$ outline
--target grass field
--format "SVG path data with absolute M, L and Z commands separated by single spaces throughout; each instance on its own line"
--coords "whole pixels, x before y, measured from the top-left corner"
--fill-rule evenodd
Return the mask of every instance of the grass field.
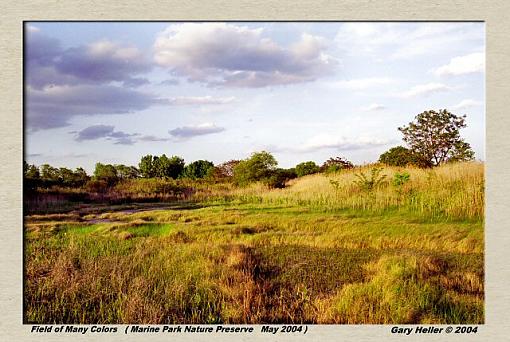
M 477 162 L 443 166 L 432 170 L 386 168 L 381 172 L 386 176 L 379 186 L 367 190 L 355 183 L 357 172 L 369 172 L 368 168 L 341 172 L 334 175 L 312 175 L 294 180 L 284 189 L 268 190 L 261 185 L 198 196 L 195 201 L 156 207 L 139 206 L 137 210 L 106 208 L 85 211 L 75 210 L 66 214 L 31 215 L 25 217 L 25 323 L 337 323 L 341 324 L 420 323 L 448 323 L 475 324 L 484 322 L 484 165 Z M 395 174 L 409 173 L 409 181 L 399 184 L 394 182 Z

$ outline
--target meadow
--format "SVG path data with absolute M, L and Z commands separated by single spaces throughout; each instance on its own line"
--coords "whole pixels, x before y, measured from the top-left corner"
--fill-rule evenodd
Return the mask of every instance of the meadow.
M 385 167 L 374 175 L 369 166 L 327 174 L 315 174 L 291 180 L 284 189 L 269 189 L 261 183 L 242 188 L 215 184 L 199 187 L 191 194 L 168 195 L 147 203 L 113 204 L 83 204 L 67 207 L 59 212 L 43 211 L 25 212 L 25 245 L 24 322 L 29 323 L 148 323 L 152 324 L 209 323 L 252 323 L 387 324 L 418 323 L 479 324 L 484 322 L 484 165 L 475 161 L 445 165 L 431 169 Z M 151 194 L 141 194 L 148 186 L 134 182 L 117 187 L 118 192 L 138 194 L 140 199 Z M 360 182 L 360 173 L 365 174 L 365 180 Z

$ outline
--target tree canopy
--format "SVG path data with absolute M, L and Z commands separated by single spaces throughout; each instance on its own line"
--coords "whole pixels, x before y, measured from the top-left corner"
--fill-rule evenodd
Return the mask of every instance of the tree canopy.
M 303 162 L 296 165 L 295 170 L 297 177 L 301 177 L 307 175 L 316 173 L 320 171 L 320 168 L 315 162 L 311 161 L 306 161 L 308 162 Z
M 320 168 L 321 173 L 322 172 L 327 172 L 325 173 L 336 172 L 345 169 L 350 169 L 354 167 L 354 165 L 349 161 L 341 157 L 336 157 L 334 158 L 330 158 L 326 161 L 324 162 Z
M 404 135 L 403 140 L 409 146 L 410 150 L 429 166 L 434 166 L 453 161 L 465 161 L 474 159 L 474 153 L 469 144 L 464 141 L 460 136 L 460 129 L 466 127 L 465 120 L 465 116 L 457 116 L 444 109 L 437 112 L 433 110 L 425 111 L 417 115 L 412 123 L 411 121 L 408 126 L 398 127 L 399 131 Z
M 277 163 L 276 159 L 270 153 L 265 151 L 253 153 L 250 157 L 238 163 L 234 168 L 234 177 L 235 181 L 239 184 L 246 184 L 250 182 L 263 180 L 269 178 L 276 169 Z
M 204 160 L 197 160 L 185 166 L 182 176 L 185 178 L 196 179 L 204 178 L 206 176 L 214 169 L 214 165 L 212 162 Z
M 179 177 L 182 173 L 184 169 L 184 161 L 181 157 L 175 156 L 169 158 L 164 154 L 158 157 L 150 155 L 143 156 L 139 164 L 139 169 L 142 177 L 147 178 L 171 178 L 175 179 Z
M 391 166 L 396 166 L 403 167 L 409 165 L 415 165 L 420 166 L 419 163 L 418 158 L 411 150 L 401 146 L 391 148 L 379 156 L 379 162 Z

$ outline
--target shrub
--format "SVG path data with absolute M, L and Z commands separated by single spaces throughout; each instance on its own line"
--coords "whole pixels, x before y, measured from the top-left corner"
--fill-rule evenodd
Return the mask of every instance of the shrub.
M 292 169 L 276 169 L 271 175 L 271 176 L 265 179 L 264 182 L 269 188 L 285 188 L 286 183 L 288 180 L 296 178 L 297 176 L 296 172 Z
M 214 164 L 212 162 L 204 160 L 199 160 L 191 163 L 185 167 L 182 176 L 184 178 L 196 179 L 203 178 L 210 173 L 212 168 L 214 168 Z
M 106 192 L 106 191 L 108 187 L 108 183 L 104 180 L 99 180 L 95 179 L 93 180 L 89 180 L 85 185 L 85 189 L 90 193 L 101 193 Z
M 408 172 L 404 172 L 400 173 L 399 172 L 395 173 L 393 178 L 392 183 L 395 187 L 400 187 L 406 183 L 410 180 L 410 176 Z
M 308 162 L 303 162 L 295 166 L 295 172 L 297 176 L 297 177 L 301 177 L 307 175 L 316 173 L 320 171 L 320 168 L 315 162 L 311 161 L 306 161 Z
M 358 179 L 353 182 L 357 185 L 363 190 L 367 191 L 371 191 L 378 187 L 378 186 L 382 185 L 387 175 L 380 175 L 383 169 L 379 167 L 373 167 L 370 172 L 370 177 L 362 172 L 356 173 L 355 176 Z
M 277 162 L 275 158 L 269 153 L 265 151 L 252 153 L 251 157 L 240 162 L 234 167 L 234 178 L 237 184 L 241 185 L 245 185 L 251 182 L 260 181 L 264 180 L 272 176 L 274 171 L 276 170 Z
M 320 169 L 321 172 L 330 173 L 337 172 L 341 170 L 348 169 L 352 169 L 354 166 L 351 162 L 341 157 L 334 157 L 336 158 L 331 158 L 324 162 Z
M 410 164 L 413 164 L 414 158 L 412 151 L 402 146 L 398 146 L 392 148 L 380 155 L 379 162 L 387 165 L 392 166 L 404 167 Z

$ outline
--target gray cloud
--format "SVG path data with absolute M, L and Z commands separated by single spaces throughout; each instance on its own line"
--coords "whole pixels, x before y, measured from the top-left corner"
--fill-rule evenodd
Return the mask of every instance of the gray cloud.
M 100 82 L 119 81 L 134 82 L 132 76 L 150 71 L 151 65 L 141 52 L 135 47 L 131 46 L 125 47 L 109 41 L 104 40 L 87 45 L 68 49 L 63 51 L 55 65 L 56 69 L 63 74 L 75 76 L 81 80 L 86 80 L 94 82 Z
M 123 85 L 127 87 L 138 87 L 146 84 L 150 84 L 150 82 L 148 79 L 144 78 L 130 78 L 128 79 L 123 81 Z
M 61 127 L 67 126 L 71 118 L 78 115 L 119 114 L 131 113 L 149 108 L 151 106 L 165 104 L 163 100 L 146 93 L 111 85 L 83 85 L 79 86 L 59 86 L 47 87 L 43 89 L 36 89 L 28 88 L 26 92 L 27 126 L 33 130 Z
M 169 104 L 151 94 L 130 89 L 150 82 L 146 79 L 137 75 L 149 72 L 152 66 L 146 57 L 134 46 L 123 46 L 106 40 L 97 42 L 84 46 L 62 49 L 59 41 L 45 35 L 39 30 L 28 27 L 26 31 L 25 54 L 26 66 L 25 73 L 26 77 L 25 94 L 27 128 L 32 130 L 47 129 L 67 126 L 72 117 L 80 115 L 115 114 L 130 113 L 146 109 L 154 105 Z
M 128 133 L 121 131 L 116 131 L 113 125 L 94 125 L 86 128 L 78 132 L 74 131 L 68 133 L 75 133 L 75 141 L 81 141 L 103 139 L 113 141 L 117 145 L 132 145 L 140 141 L 144 142 L 148 142 L 169 141 L 171 138 L 162 138 L 151 135 L 142 135 L 138 133 Z
M 93 125 L 95 126 L 90 126 L 78 132 L 77 136 L 76 136 L 75 140 L 80 141 L 91 140 L 95 140 L 100 138 L 104 138 L 109 136 L 113 133 L 114 129 L 114 126 L 106 125 Z
M 91 83 L 95 84 L 116 81 L 121 82 L 130 87 L 139 86 L 149 82 L 145 79 L 134 76 L 150 71 L 153 65 L 135 46 L 123 46 L 106 40 L 95 42 L 86 46 L 82 46 L 66 49 L 62 49 L 58 40 L 45 35 L 39 30 L 33 30 L 27 29 L 26 34 L 25 54 L 27 83 L 34 88 L 40 88 L 50 85 L 67 85 Z
M 216 126 L 212 124 L 202 124 L 195 126 L 186 126 L 177 128 L 169 131 L 169 134 L 177 138 L 184 139 L 191 138 L 197 136 L 217 133 L 221 132 L 225 130 L 225 128 Z
M 170 26 L 157 37 L 154 47 L 156 62 L 161 66 L 169 68 L 172 72 L 186 77 L 191 81 L 198 81 L 214 86 L 251 87 L 261 87 L 312 81 L 331 72 L 336 63 L 334 59 L 325 53 L 325 43 L 323 38 L 305 34 L 301 37 L 300 41 L 288 47 L 281 46 L 268 38 L 262 37 L 262 29 L 253 29 L 243 26 L 221 23 L 189 23 Z
M 25 55 L 26 59 L 30 64 L 45 65 L 50 65 L 54 63 L 56 57 L 62 53 L 62 49 L 58 40 L 54 38 L 49 37 L 43 34 L 38 30 L 27 30 L 25 37 Z
M 168 100 L 168 103 L 172 105 L 208 105 L 227 104 L 233 102 L 235 99 L 235 97 L 217 98 L 210 96 L 194 97 L 188 96 L 190 97 L 179 97 L 173 98 Z

